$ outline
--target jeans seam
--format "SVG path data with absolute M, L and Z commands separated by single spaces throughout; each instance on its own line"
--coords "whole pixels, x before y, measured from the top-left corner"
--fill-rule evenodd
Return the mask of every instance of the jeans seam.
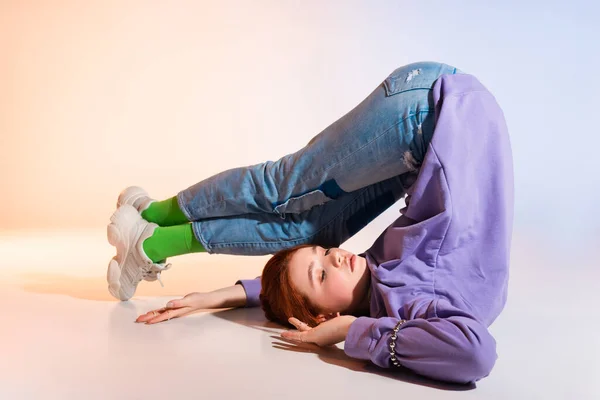
M 191 218 L 182 198 L 183 196 L 182 192 L 181 192 L 176 195 L 177 202 L 180 209 L 184 214 L 189 221 L 191 221 Z
M 208 242 L 207 241 L 202 234 L 201 223 L 204 221 L 193 221 L 196 223 L 192 223 L 192 228 L 198 240 L 206 250 L 210 253 L 209 250 L 212 250 L 212 246 L 208 246 Z
M 353 152 L 349 154 L 345 157 L 335 163 L 324 169 L 299 182 L 298 185 L 302 185 L 312 179 L 316 176 L 324 173 L 335 167 L 348 158 L 354 154 L 375 141 L 388 133 L 394 128 L 401 124 L 408 119 L 420 114 L 424 113 L 428 113 L 432 110 L 428 109 L 425 110 L 421 110 L 417 112 L 409 114 L 406 118 L 404 118 L 388 128 L 379 135 Z M 202 208 L 204 210 L 217 204 L 236 198 L 236 196 L 232 196 L 215 202 L 214 202 Z M 280 215 L 273 210 L 272 208 L 271 213 L 276 215 Z
M 239 242 L 232 242 L 228 244 L 220 244 L 212 245 L 212 248 L 219 247 L 228 247 L 232 245 L 255 244 L 276 244 L 286 242 L 302 241 L 313 237 L 319 234 L 323 230 L 331 225 L 338 217 L 341 214 L 349 207 L 355 204 L 356 202 L 369 187 L 364 187 L 361 191 L 355 198 L 354 200 L 347 204 L 347 205 L 331 218 L 329 222 L 325 224 L 317 231 L 311 235 L 300 238 L 288 240 L 269 241 Z
M 318 175 L 322 174 L 339 165 L 346 159 L 352 156 L 352 155 L 366 147 L 388 133 L 394 128 L 398 126 L 408 119 L 413 117 L 424 112 L 429 112 L 429 109 L 425 110 L 421 110 L 421 111 L 409 114 L 406 118 L 404 118 L 388 128 L 379 135 L 353 152 L 352 152 L 334 164 L 324 169 L 317 174 L 316 173 L 312 176 L 301 182 L 302 184 L 313 178 Z

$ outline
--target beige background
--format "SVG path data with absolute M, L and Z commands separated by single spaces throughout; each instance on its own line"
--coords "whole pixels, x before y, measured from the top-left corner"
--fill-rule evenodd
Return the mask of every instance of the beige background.
M 361 38 L 361 29 L 374 28 L 357 26 L 351 37 L 323 37 L 323 27 L 299 6 L 285 6 L 272 2 L 259 8 L 240 2 L 233 5 L 197 2 L 177 3 L 149 2 L 141 3 L 43 2 L 31 3 L 15 2 L 3 8 L 0 26 L 4 62 L 0 63 L 4 89 L 0 93 L 2 140 L 2 166 L 0 177 L 5 194 L 0 212 L 1 229 L 60 228 L 90 228 L 106 224 L 121 188 L 134 184 L 142 186 L 160 200 L 222 170 L 278 158 L 301 148 L 315 135 L 357 104 L 396 66 L 413 60 L 408 54 L 376 59 L 368 64 L 356 62 L 370 53 L 368 48 L 361 49 L 361 54 L 351 52 Z M 292 18 L 301 23 L 291 26 Z
M 600 241 L 600 215 L 595 211 L 600 198 L 597 150 L 600 139 L 590 129 L 599 99 L 588 94 L 600 91 L 598 74 L 582 72 L 583 66 L 599 64 L 598 53 L 588 51 L 598 33 L 590 12 L 560 4 L 547 9 L 528 6 L 494 8 L 474 3 L 468 6 L 444 7 L 407 2 L 385 1 L 375 4 L 359 1 L 300 2 L 288 1 L 154 1 L 132 2 L 102 1 L 4 1 L 0 2 L 0 186 L 2 190 L 0 230 L 95 228 L 104 226 L 114 207 L 116 196 L 124 187 L 135 184 L 145 187 L 153 197 L 162 199 L 222 170 L 277 159 L 304 146 L 310 139 L 361 101 L 396 67 L 419 60 L 437 60 L 453 65 L 477 76 L 496 96 L 506 115 L 514 152 L 516 196 L 515 230 L 566 249 Z M 373 237 L 391 221 L 391 214 L 370 231 Z M 558 231 L 569 231 L 569 235 L 553 235 Z M 569 209 L 557 219 L 556 211 Z

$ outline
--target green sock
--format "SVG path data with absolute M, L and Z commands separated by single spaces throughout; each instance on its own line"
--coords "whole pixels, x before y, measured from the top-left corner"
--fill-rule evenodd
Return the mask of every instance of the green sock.
M 143 241 L 143 248 L 147 256 L 154 262 L 164 261 L 168 257 L 191 253 L 202 252 L 207 252 L 202 245 L 194 236 L 191 223 L 186 224 L 166 227 L 157 227 L 154 231 L 152 236 Z
M 161 226 L 170 226 L 184 224 L 190 222 L 186 217 L 179 207 L 176 196 L 163 201 L 151 203 L 149 207 L 141 213 L 142 217 L 147 221 L 155 223 Z

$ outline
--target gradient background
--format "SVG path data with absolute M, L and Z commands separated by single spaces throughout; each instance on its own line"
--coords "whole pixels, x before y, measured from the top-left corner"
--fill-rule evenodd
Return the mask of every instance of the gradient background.
M 600 236 L 600 216 L 595 211 L 600 198 L 597 149 L 600 145 L 593 118 L 599 104 L 600 81 L 595 67 L 599 65 L 597 9 L 547 2 L 507 2 L 493 6 L 478 2 L 341 2 L 224 1 L 214 2 L 2 1 L 0 11 L 1 81 L 0 102 L 1 161 L 0 178 L 4 194 L 0 211 L 0 226 L 4 229 L 47 228 L 92 228 L 104 224 L 122 187 L 138 183 L 160 199 L 225 169 L 275 159 L 302 148 L 308 140 L 357 104 L 396 67 L 419 60 L 435 60 L 451 64 L 477 76 L 496 97 L 506 115 L 514 151 L 516 183 L 516 229 L 560 243 L 564 240 L 597 240 Z
M 103 277 L 113 250 L 106 242 L 105 228 L 121 189 L 139 184 L 160 200 L 225 169 L 276 159 L 293 152 L 364 99 L 396 67 L 416 61 L 433 60 L 451 64 L 477 77 L 495 96 L 504 111 L 511 136 L 515 171 L 515 219 L 509 308 L 540 312 L 552 319 L 577 311 L 597 322 L 600 232 L 599 134 L 596 121 L 600 89 L 599 6 L 594 2 L 508 1 L 492 4 L 480 1 L 428 2 L 400 1 L 38 1 L 0 0 L 0 253 L 6 274 L 28 292 L 66 294 L 79 299 L 110 300 Z M 267 257 L 214 256 L 197 254 L 182 256 L 179 272 L 172 271 L 166 289 L 141 283 L 139 294 L 180 296 L 192 290 L 208 290 L 259 274 Z M 382 230 L 398 216 L 401 200 L 342 246 L 357 253 L 369 247 Z M 597 362 L 600 346 L 597 331 L 580 349 L 593 364 L 584 373 L 600 372 Z M 565 334 L 568 342 L 581 342 L 581 329 Z M 529 297 L 539 302 L 517 301 Z M 566 358 L 574 353 L 563 349 Z

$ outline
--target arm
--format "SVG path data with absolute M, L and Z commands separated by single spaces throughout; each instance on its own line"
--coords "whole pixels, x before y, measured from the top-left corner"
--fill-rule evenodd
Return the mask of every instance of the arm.
M 249 308 L 252 307 L 256 307 L 260 306 L 260 302 L 259 297 L 261 290 L 261 276 L 259 276 L 254 279 L 248 280 L 238 280 L 234 286 L 242 286 L 244 291 L 245 295 L 246 302 L 244 306 Z
M 395 349 L 396 357 L 401 365 L 419 374 L 440 380 L 465 383 L 479 380 L 489 374 L 497 358 L 495 340 L 484 326 L 469 314 L 453 307 L 447 302 L 438 301 L 434 312 L 437 316 L 426 318 L 416 318 L 407 320 L 398 331 Z M 380 367 L 389 368 L 396 368 L 391 362 L 389 342 L 395 326 L 400 319 L 392 317 L 373 318 L 361 317 L 354 321 L 350 327 L 346 338 L 344 352 L 354 358 L 369 360 Z
M 247 302 L 246 294 L 242 286 L 237 284 L 232 286 L 219 289 L 208 293 L 208 299 L 207 303 L 209 309 L 216 308 L 230 308 L 245 307 Z
M 187 295 L 180 299 L 170 300 L 165 307 L 155 310 L 150 311 L 138 317 L 135 322 L 144 322 L 147 324 L 152 324 L 165 321 L 174 318 L 184 316 L 195 310 L 229 308 L 245 307 L 247 303 L 246 294 L 244 288 L 240 285 L 234 285 L 209 292 L 194 292 Z

